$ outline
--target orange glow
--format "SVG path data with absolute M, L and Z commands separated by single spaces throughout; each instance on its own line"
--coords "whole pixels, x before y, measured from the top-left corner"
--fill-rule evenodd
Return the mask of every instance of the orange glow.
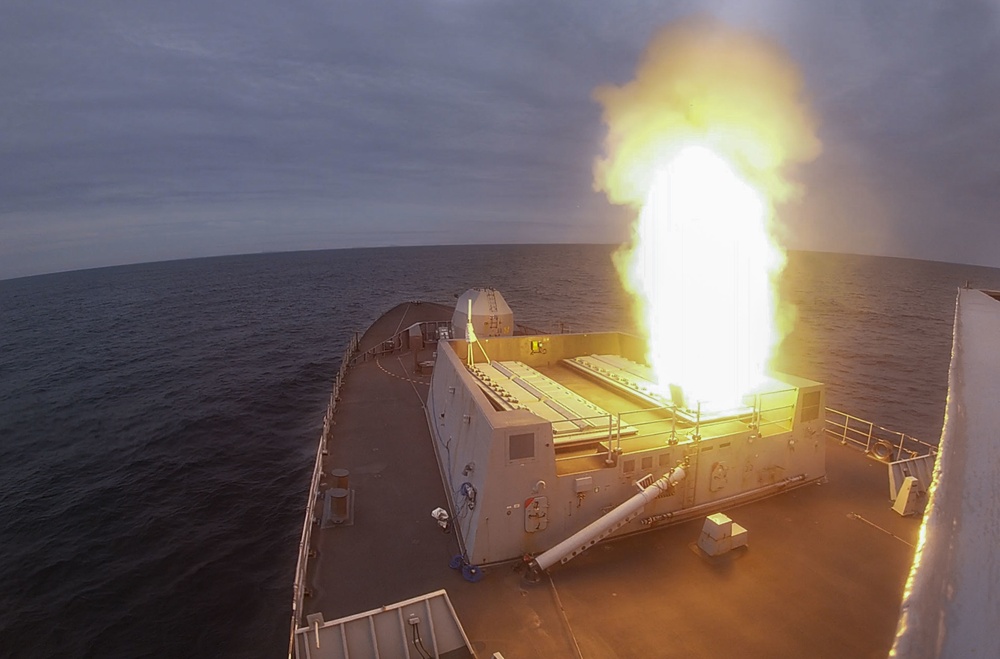
M 620 87 L 601 86 L 593 94 L 602 105 L 608 130 L 604 156 L 595 163 L 595 188 L 605 191 L 612 202 L 634 206 L 638 211 L 630 242 L 615 256 L 624 284 L 633 294 L 638 319 L 648 341 L 647 357 L 664 395 L 671 384 L 681 386 L 688 406 L 710 411 L 739 406 L 765 373 L 772 351 L 782 337 L 774 284 L 785 258 L 773 232 L 774 206 L 795 191 L 781 170 L 787 163 L 808 161 L 820 153 L 812 118 L 801 99 L 801 78 L 793 65 L 769 42 L 704 19 L 688 20 L 657 35 L 646 51 L 633 80 Z

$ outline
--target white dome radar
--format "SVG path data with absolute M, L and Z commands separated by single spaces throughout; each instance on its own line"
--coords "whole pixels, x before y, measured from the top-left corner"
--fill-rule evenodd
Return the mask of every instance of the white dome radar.
M 514 327 L 513 312 L 500 292 L 492 288 L 471 288 L 460 296 L 456 305 L 452 323 L 455 338 L 467 338 L 467 332 L 471 328 L 476 336 L 470 339 L 508 336 L 512 336 Z

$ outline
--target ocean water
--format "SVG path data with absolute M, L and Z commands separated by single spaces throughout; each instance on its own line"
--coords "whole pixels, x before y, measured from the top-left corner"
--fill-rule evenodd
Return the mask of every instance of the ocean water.
M 370 249 L 250 255 L 127 266 L 0 281 L 0 620 L 0 657 L 279 657 L 286 652 L 292 578 L 311 465 L 332 378 L 350 336 L 400 301 L 419 299 L 449 303 L 468 287 L 490 285 L 502 290 L 520 323 L 545 329 L 633 329 L 627 298 L 618 283 L 607 246 L 487 246 Z M 784 296 L 795 306 L 797 321 L 775 360 L 778 369 L 827 382 L 831 406 L 935 442 L 944 410 L 956 288 L 962 285 L 1000 289 L 1000 270 L 921 261 L 793 252 L 781 282 Z

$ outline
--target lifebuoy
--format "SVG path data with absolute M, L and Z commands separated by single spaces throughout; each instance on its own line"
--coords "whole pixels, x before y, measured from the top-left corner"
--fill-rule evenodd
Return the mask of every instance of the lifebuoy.
M 880 460 L 887 461 L 891 458 L 893 448 L 889 442 L 882 440 L 878 440 L 872 449 L 873 455 Z

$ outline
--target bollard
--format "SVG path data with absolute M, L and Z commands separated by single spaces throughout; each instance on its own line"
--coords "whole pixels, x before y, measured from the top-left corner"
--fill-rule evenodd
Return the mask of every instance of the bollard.
M 338 468 L 330 470 L 329 474 L 332 480 L 333 487 L 346 490 L 349 489 L 349 470 L 341 468 Z
M 348 515 L 348 490 L 343 488 L 334 488 L 330 490 L 330 495 L 332 502 L 332 515 L 335 522 L 340 522 L 347 519 Z

